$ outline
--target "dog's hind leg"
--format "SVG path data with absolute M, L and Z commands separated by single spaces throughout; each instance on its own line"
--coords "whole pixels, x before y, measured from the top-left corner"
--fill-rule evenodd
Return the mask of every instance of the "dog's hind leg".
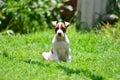
M 52 51 L 48 52 L 43 52 L 42 55 L 45 60 L 53 60 L 53 54 L 50 52 Z

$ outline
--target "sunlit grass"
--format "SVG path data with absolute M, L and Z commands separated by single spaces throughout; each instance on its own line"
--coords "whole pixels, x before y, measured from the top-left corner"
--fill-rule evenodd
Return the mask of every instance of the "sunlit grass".
M 70 40 L 71 52 L 72 57 L 72 61 L 71 63 L 61 62 L 54 62 L 44 61 L 41 55 L 43 51 L 50 51 L 52 39 L 54 35 L 54 30 L 49 30 L 28 34 L 21 34 L 23 35 L 17 34 L 12 36 L 4 35 L 0 35 L 0 80 L 63 80 L 111 80 L 119 80 L 120 78 L 120 40 L 119 35 L 114 35 L 108 31 L 110 34 L 109 33 L 109 38 L 107 33 L 101 32 L 102 33 L 86 32 L 76 32 L 74 26 L 70 26 L 68 29 L 67 34 Z M 120 32 L 115 32 L 118 33 Z

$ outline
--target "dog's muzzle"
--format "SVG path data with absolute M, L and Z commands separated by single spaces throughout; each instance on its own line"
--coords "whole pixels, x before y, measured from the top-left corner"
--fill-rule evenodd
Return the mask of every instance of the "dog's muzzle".
M 58 33 L 58 35 L 60 38 L 62 34 L 60 33 Z
M 60 29 L 58 29 L 57 33 L 57 37 L 61 38 L 64 37 L 64 34 L 62 30 Z

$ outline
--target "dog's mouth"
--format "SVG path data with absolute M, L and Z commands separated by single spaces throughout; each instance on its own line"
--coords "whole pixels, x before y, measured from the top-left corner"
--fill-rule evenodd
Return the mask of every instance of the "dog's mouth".
M 58 35 L 57 38 L 59 39 L 64 38 L 60 35 Z
M 57 35 L 57 39 L 61 40 L 65 37 L 61 34 L 63 33 L 58 33 Z

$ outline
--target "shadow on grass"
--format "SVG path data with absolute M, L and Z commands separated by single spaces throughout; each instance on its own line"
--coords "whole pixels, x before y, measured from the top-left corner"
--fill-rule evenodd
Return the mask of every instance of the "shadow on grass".
M 16 53 L 12 52 L 4 51 L 0 53 L 0 57 L 1 56 L 4 58 L 8 58 L 6 59 L 12 60 L 16 57 L 15 56 L 14 54 Z
M 100 75 L 94 74 L 96 73 L 89 71 L 91 70 L 85 69 L 87 70 L 82 69 L 70 68 L 64 66 L 58 65 L 57 67 L 60 69 L 64 70 L 67 74 L 67 75 L 76 74 L 83 74 L 87 77 L 91 78 L 93 80 L 103 80 L 103 77 Z
M 32 59 L 28 59 L 24 60 L 25 59 L 19 59 L 19 62 L 20 61 L 30 64 L 41 66 L 45 67 L 43 66 L 49 66 L 51 64 L 47 63 L 41 63 L 40 61 Z M 0 57 L 1 55 L 3 58 L 7 58 L 7 59 L 11 60 L 15 59 L 13 60 L 18 60 L 18 59 L 16 59 L 14 54 L 15 53 L 11 52 L 4 51 L 0 53 Z
M 30 64 L 41 66 L 49 66 L 51 64 L 46 63 L 48 64 L 42 63 L 40 61 L 29 59 L 26 60 L 21 60 L 24 62 Z

